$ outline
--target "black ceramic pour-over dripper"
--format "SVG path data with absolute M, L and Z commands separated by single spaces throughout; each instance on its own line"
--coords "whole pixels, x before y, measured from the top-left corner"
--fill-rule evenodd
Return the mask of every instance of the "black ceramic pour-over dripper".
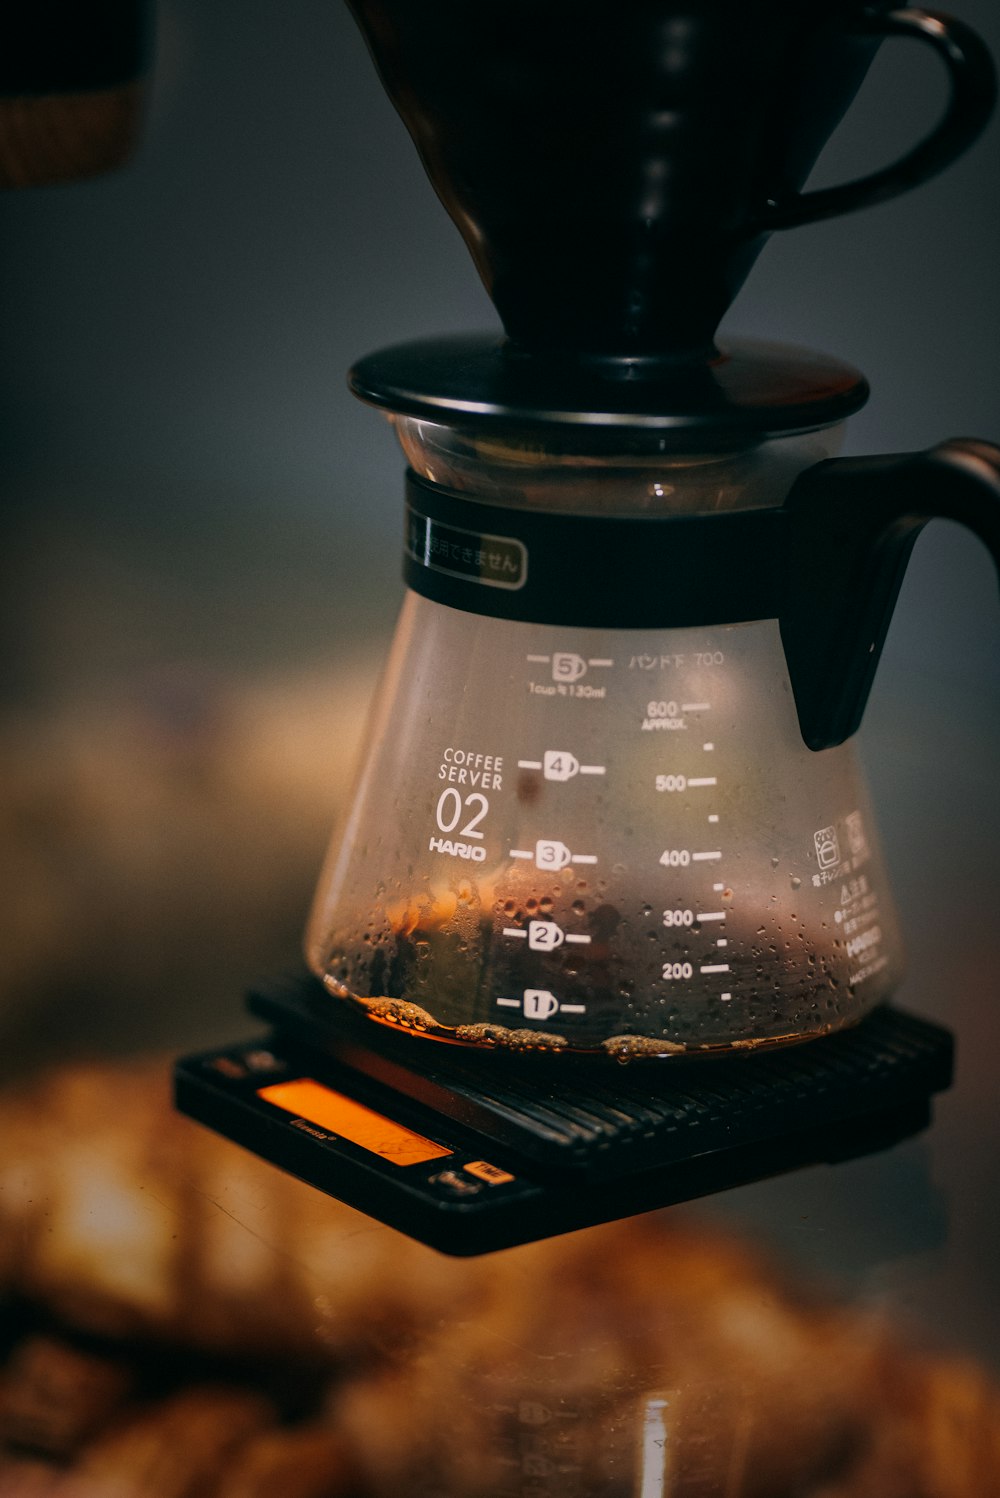
M 572 0 L 348 0 L 369 44 L 384 84 L 408 128 L 439 196 L 463 235 L 511 341 L 522 349 L 606 358 L 700 358 L 713 352 L 714 332 L 772 230 L 847 211 L 896 194 L 944 167 L 978 134 L 990 112 L 994 91 L 992 65 L 976 36 L 949 18 L 844 0 Z M 803 196 L 800 191 L 824 145 L 856 94 L 884 35 L 914 36 L 934 46 L 951 71 L 952 101 L 937 129 L 901 161 L 860 181 Z

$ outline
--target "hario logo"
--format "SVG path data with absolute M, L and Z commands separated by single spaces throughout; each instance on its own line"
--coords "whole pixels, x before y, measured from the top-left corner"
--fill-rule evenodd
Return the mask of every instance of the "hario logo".
M 486 849 L 482 846 L 449 839 L 432 836 L 429 842 L 429 851 L 435 851 L 470 861 L 483 862 L 486 858 Z

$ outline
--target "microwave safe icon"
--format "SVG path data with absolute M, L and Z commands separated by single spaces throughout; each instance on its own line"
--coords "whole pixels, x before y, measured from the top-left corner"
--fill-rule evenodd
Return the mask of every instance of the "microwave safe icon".
M 841 860 L 837 831 L 833 825 L 819 830 L 814 833 L 814 841 L 819 869 L 825 870 L 836 866 Z

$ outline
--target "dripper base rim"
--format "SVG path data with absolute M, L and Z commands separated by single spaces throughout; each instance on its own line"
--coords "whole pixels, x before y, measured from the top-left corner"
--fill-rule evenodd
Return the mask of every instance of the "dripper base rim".
M 367 404 L 391 413 L 449 425 L 518 429 L 587 429 L 591 435 L 619 435 L 631 432 L 659 436 L 671 447 L 711 443 L 757 441 L 826 428 L 844 420 L 863 406 L 869 394 L 868 382 L 858 369 L 832 356 L 802 348 L 759 340 L 729 338 L 715 355 L 702 360 L 642 359 L 586 360 L 522 351 L 497 334 L 467 334 L 405 342 L 365 356 L 352 367 L 348 380 L 352 392 Z

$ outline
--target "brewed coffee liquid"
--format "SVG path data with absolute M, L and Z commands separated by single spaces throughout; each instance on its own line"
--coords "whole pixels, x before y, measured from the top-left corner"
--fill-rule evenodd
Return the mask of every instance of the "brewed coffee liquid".
M 851 1023 L 888 995 L 899 976 L 898 942 L 890 897 L 865 793 L 849 745 L 814 753 L 801 740 L 776 621 L 676 630 L 575 630 L 479 617 L 409 594 L 375 715 L 372 742 L 344 834 L 334 842 L 309 926 L 309 964 L 334 994 L 356 1000 L 378 1017 L 473 1043 L 637 1053 L 752 1045 L 819 1033 Z
M 698 969 L 717 954 L 701 932 L 679 942 L 665 940 L 661 912 L 645 907 L 638 923 L 630 923 L 611 905 L 598 905 L 587 924 L 591 943 L 585 956 L 570 946 L 543 963 L 525 942 L 503 944 L 503 931 L 529 928 L 533 916 L 508 899 L 494 919 L 481 919 L 472 933 L 429 923 L 392 931 L 341 965 L 334 961 L 327 973 L 344 997 L 356 1000 L 369 1014 L 412 1030 L 505 1049 L 596 1050 L 621 1059 L 730 1046 L 718 1032 L 719 991 L 697 983 Z M 748 1048 L 836 1030 L 860 1016 L 855 988 L 840 979 L 846 939 L 829 932 L 822 948 L 814 946 L 794 913 L 781 921 L 772 910 L 759 913 L 760 925 L 743 935 L 742 924 L 729 923 L 731 954 L 740 965 L 739 1018 L 754 1034 L 740 1043 Z M 667 967 L 678 977 L 651 1015 L 648 997 L 660 987 Z M 520 1003 L 514 1019 L 497 1008 L 497 995 L 519 995 Z M 569 918 L 552 900 L 543 899 L 543 922 Z M 880 946 L 882 933 L 874 920 L 863 924 L 875 946 Z M 445 996 L 461 994 L 460 1015 Z M 353 991 L 346 979 L 361 984 L 364 996 Z M 378 928 L 378 915 L 367 924 Z M 508 952 L 497 961 L 497 948 Z

